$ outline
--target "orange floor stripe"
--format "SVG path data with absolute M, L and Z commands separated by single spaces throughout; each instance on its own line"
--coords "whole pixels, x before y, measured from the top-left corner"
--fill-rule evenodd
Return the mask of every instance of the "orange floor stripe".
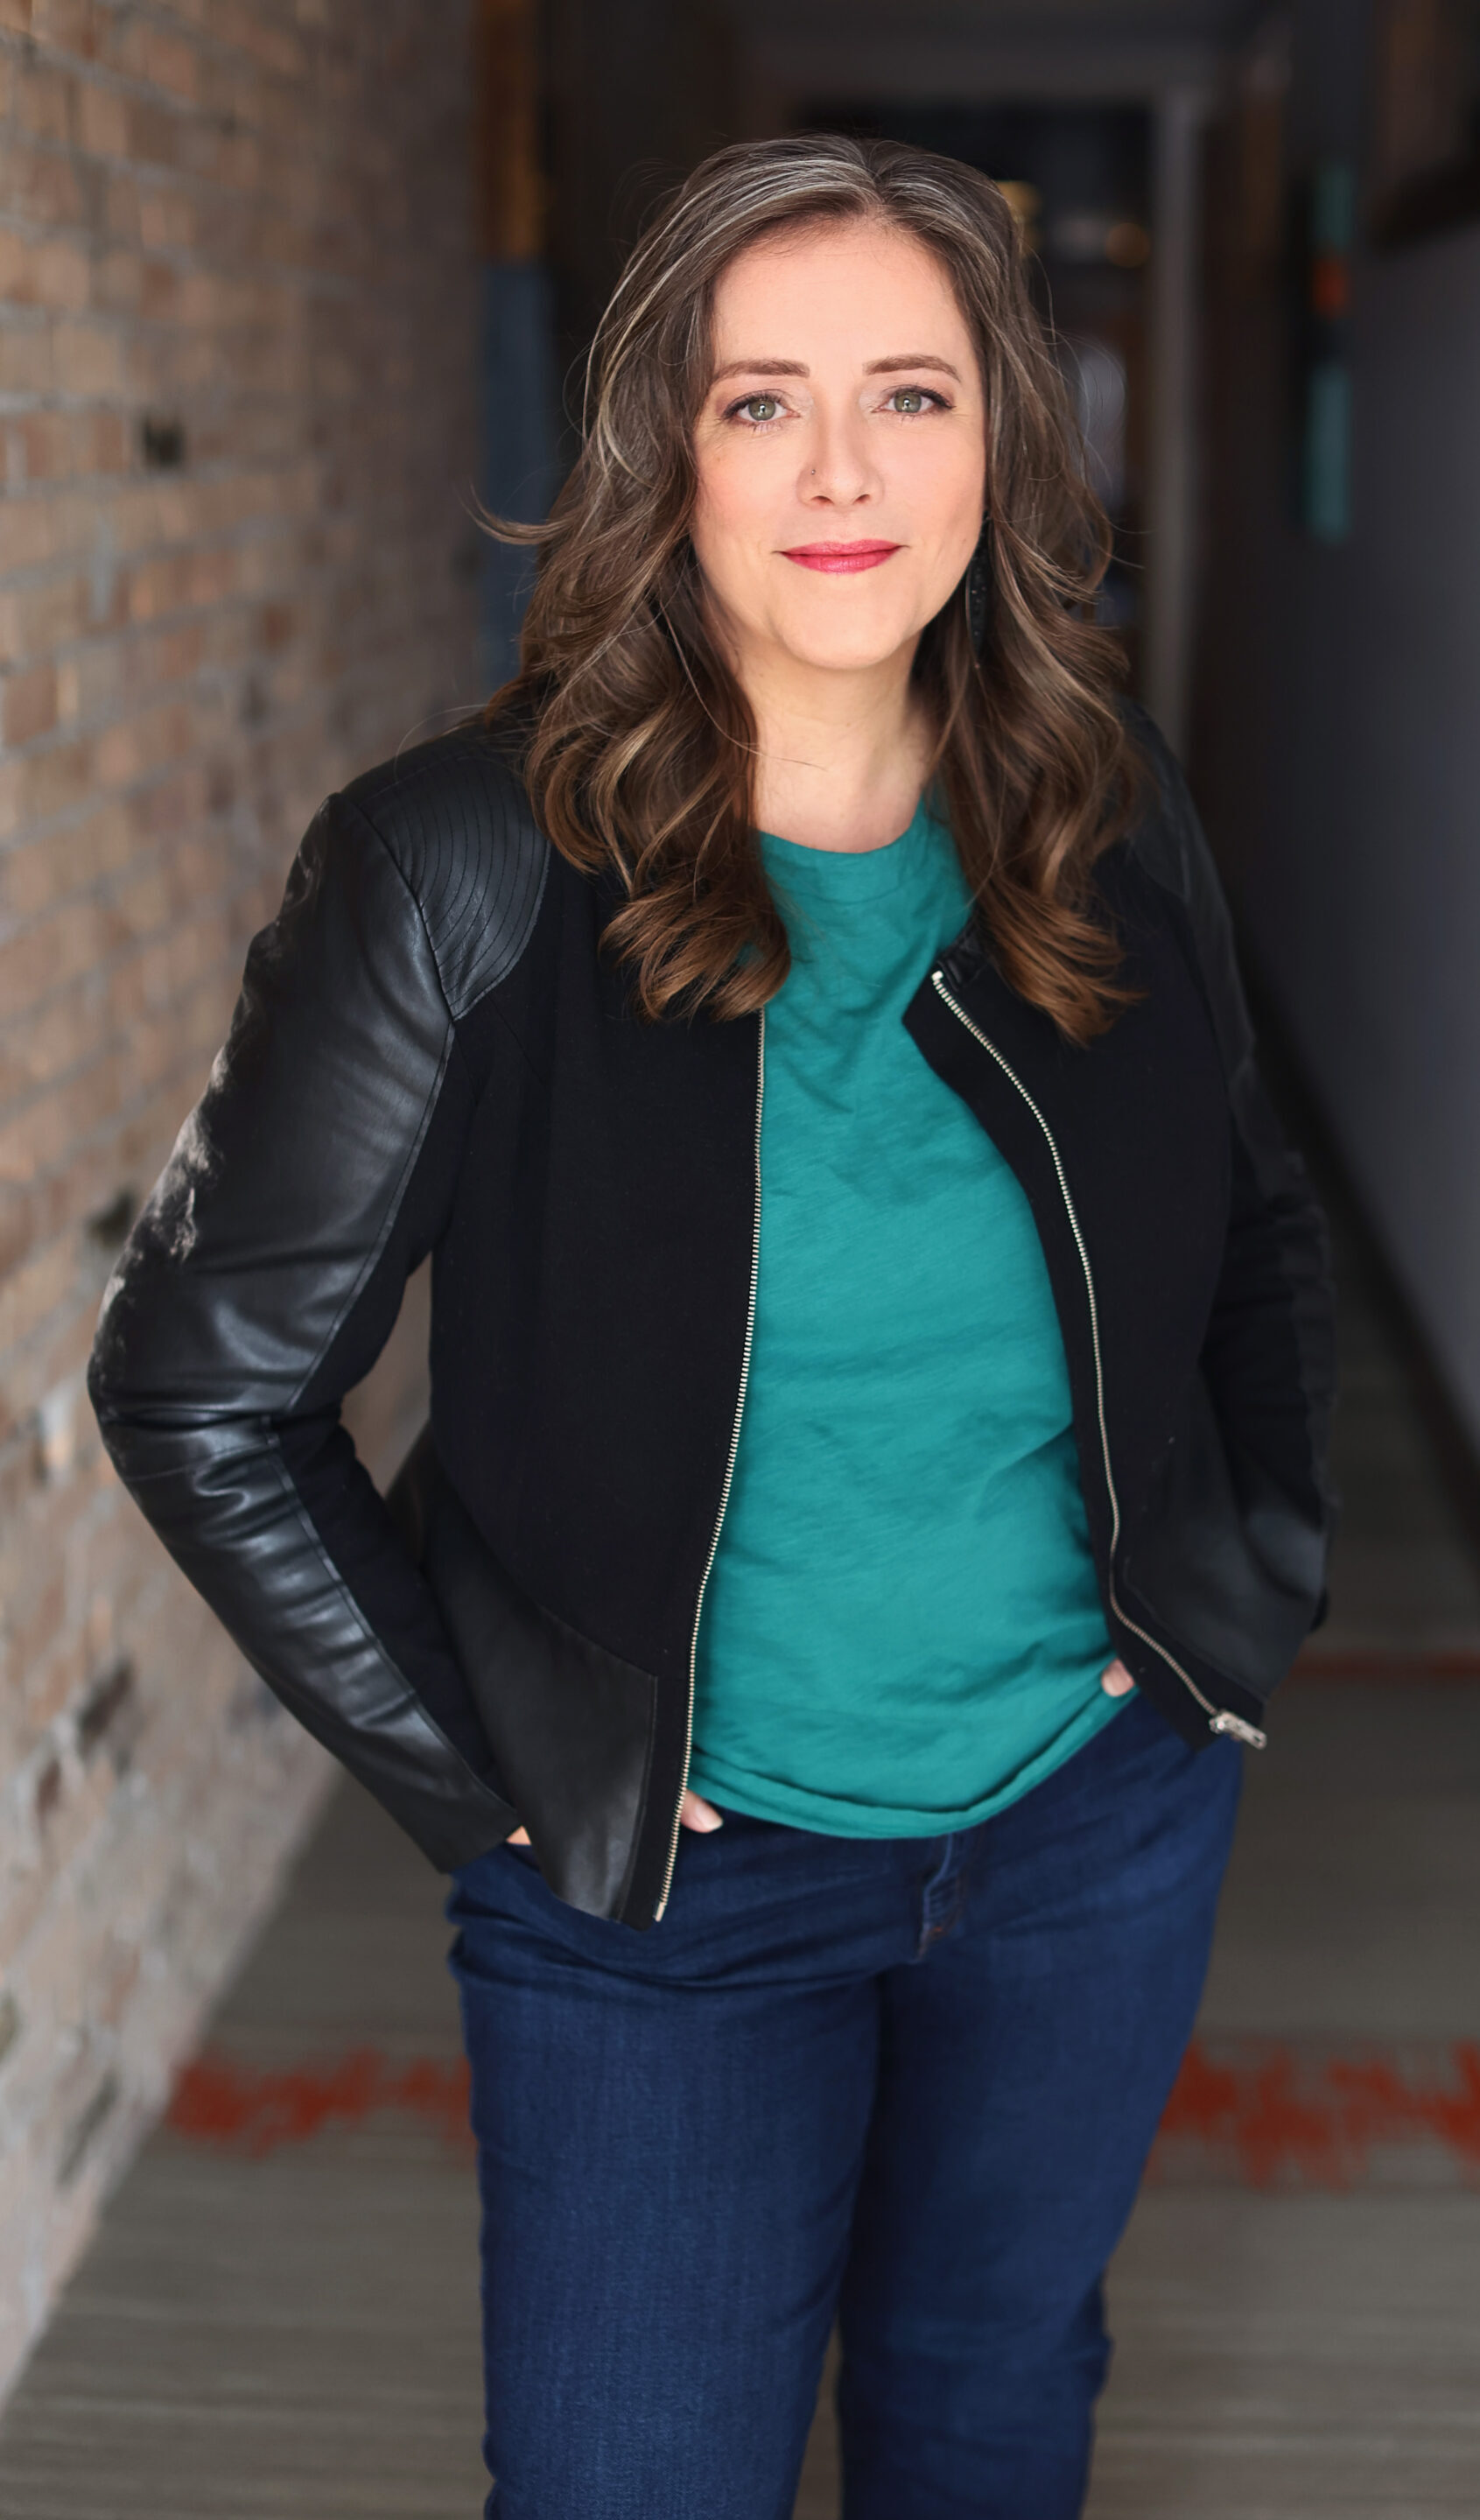
M 1429 2153 L 1445 2183 L 1480 2183 L 1480 2042 L 1347 2052 L 1256 2039 L 1198 2040 L 1190 2046 L 1164 2116 L 1148 2176 L 1157 2182 L 1342 2189 L 1390 2179 L 1393 2147 L 1406 2159 L 1416 2147 Z M 388 2060 L 369 2048 L 325 2062 L 263 2070 L 209 2051 L 184 2068 L 165 2121 L 178 2137 L 256 2158 L 309 2139 L 328 2128 L 350 2128 L 382 2111 L 413 2115 L 449 2142 L 468 2145 L 468 2068 L 460 2059 Z

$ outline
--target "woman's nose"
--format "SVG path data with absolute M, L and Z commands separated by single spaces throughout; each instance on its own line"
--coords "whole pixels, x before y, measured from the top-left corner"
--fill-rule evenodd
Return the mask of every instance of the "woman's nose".
M 878 487 L 877 472 L 861 420 L 818 418 L 800 487 L 802 497 L 810 502 L 851 506 L 874 495 Z

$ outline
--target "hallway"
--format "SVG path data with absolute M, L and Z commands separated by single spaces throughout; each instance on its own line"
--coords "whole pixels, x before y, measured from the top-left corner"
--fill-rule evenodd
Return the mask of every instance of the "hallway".
M 664 187 L 722 142 L 837 131 L 942 147 L 1003 185 L 1114 534 L 1100 608 L 1188 773 L 1269 1003 L 1404 1293 L 1401 1318 L 1362 1227 L 1335 1196 L 1343 1327 L 1334 1609 L 1281 1696 L 1249 1788 L 1201 2021 L 1110 2283 L 1117 2337 L 1089 2520 L 1402 2520 L 1480 2508 L 1480 853 L 1475 850 L 1480 291 L 1480 0 L 3 0 L 0 49 L 0 2520 L 467 2520 L 481 2504 L 472 2157 L 437 1879 L 285 1712 L 161 1551 L 107 1462 L 83 1378 L 105 1283 L 226 1029 L 246 951 L 323 795 L 481 702 L 515 666 L 529 556 L 479 531 L 479 509 L 537 523 L 572 461 L 581 365 L 626 249 Z M 428 1269 L 349 1416 L 374 1476 L 390 1471 L 425 1417 Z M 835 2459 L 823 2408 L 797 2509 L 835 2515 Z
M 1369 1260 L 1337 1207 L 1345 1375 L 1337 1468 L 1346 1503 L 1332 1618 L 1282 1699 L 1271 1753 L 1250 1763 L 1247 1799 L 1199 2033 L 1110 2285 L 1118 2357 L 1103 2411 L 1090 2520 L 1416 2520 L 1473 2509 L 1480 2473 L 1480 1566 L 1447 1490 Z M 434 1878 L 367 1799 L 342 1786 L 158 2131 L 121 2185 L 0 2428 L 0 2510 L 15 2520 L 469 2520 L 479 2504 L 474 2212 L 454 2011 Z M 797 2505 L 798 2520 L 831 2520 L 837 2506 L 830 2418 L 822 2411 Z

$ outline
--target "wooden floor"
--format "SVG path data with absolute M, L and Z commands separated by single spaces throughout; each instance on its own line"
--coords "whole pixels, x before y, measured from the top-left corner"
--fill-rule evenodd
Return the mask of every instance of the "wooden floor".
M 482 2509 L 475 2231 L 471 2150 L 437 2123 L 405 2109 L 351 2112 L 300 2139 L 269 2128 L 258 2152 L 161 2129 L 123 2183 L 0 2429 L 0 2512 L 6 2520 L 471 2520 Z M 365 1797 L 342 1791 L 211 2037 L 211 2048 L 247 2090 L 372 2046 L 388 2073 L 404 2060 L 457 2069 L 459 2047 L 435 1877 Z
M 1343 1262 L 1347 1393 L 1339 1441 L 1348 1507 L 1332 1624 L 1280 1701 L 1271 1751 L 1254 1761 L 1195 2054 L 1109 2283 L 1117 2355 L 1103 2409 L 1089 2520 L 1410 2520 L 1480 2511 L 1480 1573 L 1444 1489 L 1358 1256 Z M 472 2165 L 459 2127 L 458 2048 L 436 1882 L 363 1796 L 343 1789 L 209 2037 L 210 2062 L 187 2076 L 175 2111 L 127 2177 L 0 2427 L 0 2516 L 17 2520 L 476 2520 L 481 2504 Z M 798 2520 L 836 2520 L 835 2472 L 827 2408 L 821 2409 L 797 2506 Z

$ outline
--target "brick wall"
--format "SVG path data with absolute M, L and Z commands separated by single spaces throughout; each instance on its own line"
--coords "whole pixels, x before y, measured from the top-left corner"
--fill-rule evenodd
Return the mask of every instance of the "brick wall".
M 299 832 L 324 791 L 471 698 L 474 550 L 465 503 L 472 467 L 473 268 L 466 192 L 466 0 L 0 0 L 0 2387 L 18 2365 L 65 2271 L 324 1789 L 324 1768 L 178 1580 L 103 1462 L 79 1381 L 108 1264 L 221 1038 L 247 938 L 271 911 Z M 415 1409 L 415 1332 L 381 1367 L 364 1420 L 388 1452 Z

